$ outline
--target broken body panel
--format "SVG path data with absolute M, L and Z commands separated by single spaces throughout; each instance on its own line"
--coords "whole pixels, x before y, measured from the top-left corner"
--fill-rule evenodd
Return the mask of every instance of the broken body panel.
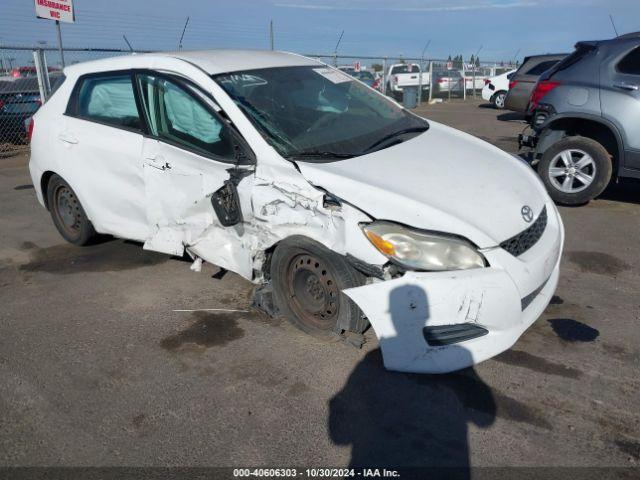
M 268 250 L 285 238 L 298 234 L 312 239 L 335 252 L 383 270 L 390 262 L 364 235 L 359 224 L 382 219 L 465 237 L 478 246 L 490 265 L 486 268 L 448 272 L 404 272 L 392 279 L 387 271 L 382 279 L 369 278 L 366 285 L 344 291 L 364 312 L 378 336 L 386 367 L 393 370 L 439 373 L 469 366 L 509 348 L 546 307 L 556 286 L 563 235 L 561 219 L 535 174 L 505 153 L 477 139 L 434 123 L 429 131 L 399 145 L 353 159 L 325 164 L 286 161 L 266 140 L 210 75 L 227 70 L 217 65 L 214 57 L 198 54 L 125 56 L 66 68 L 67 81 L 37 115 L 30 168 L 39 201 L 44 205 L 41 180 L 46 171 L 59 174 L 73 187 L 97 231 L 144 242 L 144 248 L 178 256 L 186 250 L 198 263 L 204 260 L 236 273 L 257 284 L 265 282 L 263 267 Z M 140 69 L 169 73 L 187 78 L 212 97 L 255 156 L 255 162 L 241 165 L 216 161 L 145 135 L 62 115 L 77 79 L 88 72 Z M 525 203 L 537 212 L 545 205 L 551 214 L 548 228 L 536 245 L 517 259 L 497 246 L 526 227 L 518 213 Z M 423 334 L 424 326 L 475 323 L 488 330 L 488 334 L 449 346 L 429 346 Z M 236 175 L 234 186 L 243 221 L 225 227 L 212 206 L 212 197 L 230 180 L 232 170 Z M 319 65 L 314 61 L 294 55 L 268 54 L 264 65 Z M 528 308 L 521 308 L 521 299 L 539 289 Z M 339 205 L 325 205 L 327 191 L 339 199 Z M 85 143 L 93 146 L 91 152 L 82 150 Z M 466 348 L 472 355 L 457 354 Z

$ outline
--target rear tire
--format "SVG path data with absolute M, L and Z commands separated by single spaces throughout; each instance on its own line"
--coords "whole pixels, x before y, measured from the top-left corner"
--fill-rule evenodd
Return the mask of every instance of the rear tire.
M 590 138 L 578 136 L 567 137 L 553 145 L 545 151 L 538 167 L 538 172 L 550 196 L 556 203 L 566 205 L 576 205 L 585 204 L 602 193 L 610 181 L 612 174 L 612 165 L 611 156 L 601 144 Z
M 492 103 L 495 108 L 501 110 L 505 108 L 505 102 L 507 94 L 508 93 L 504 91 L 500 91 L 493 95 L 493 96 L 491 100 Z
M 333 332 L 345 330 L 361 334 L 369 325 L 362 312 L 352 300 L 342 293 L 343 289 L 363 285 L 365 278 L 348 263 L 344 257 L 336 254 L 320 244 L 302 236 L 294 236 L 283 241 L 276 247 L 271 260 L 271 274 L 274 301 L 279 311 L 295 326 L 305 332 L 324 339 L 331 338 Z
M 78 246 L 85 245 L 96 233 L 81 204 L 76 194 L 66 181 L 59 176 L 54 174 L 49 180 L 47 188 L 47 202 L 54 224 L 61 235 L 68 242 Z

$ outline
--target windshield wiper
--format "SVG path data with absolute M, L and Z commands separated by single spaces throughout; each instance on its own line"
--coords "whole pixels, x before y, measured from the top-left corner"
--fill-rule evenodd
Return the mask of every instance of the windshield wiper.
M 357 155 L 356 154 L 350 153 L 344 153 L 328 151 L 309 150 L 307 151 L 291 152 L 284 157 L 288 159 L 293 158 L 333 158 L 337 159 L 346 158 L 351 158 Z
M 401 143 L 403 141 L 396 138 L 402 135 L 415 132 L 423 132 L 430 128 L 426 125 L 422 126 L 405 128 L 392 133 L 385 136 L 375 142 L 361 153 L 365 154 L 370 153 L 375 150 L 381 145 L 385 144 L 391 140 L 396 139 L 397 143 Z

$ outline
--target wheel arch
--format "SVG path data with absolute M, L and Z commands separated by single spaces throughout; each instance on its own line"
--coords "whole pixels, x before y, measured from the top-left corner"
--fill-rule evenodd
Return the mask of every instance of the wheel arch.
M 540 127 L 540 135 L 536 150 L 536 157 L 540 158 L 553 144 L 565 137 L 574 136 L 583 136 L 596 141 L 602 145 L 612 157 L 612 172 L 616 176 L 624 164 L 624 147 L 621 135 L 615 126 L 603 118 L 589 115 L 572 116 L 566 116 L 554 116 L 546 123 Z
M 58 175 L 54 172 L 49 170 L 43 173 L 40 179 L 40 187 L 45 208 L 49 210 L 50 208 L 48 200 L 48 188 L 50 180 L 54 175 Z

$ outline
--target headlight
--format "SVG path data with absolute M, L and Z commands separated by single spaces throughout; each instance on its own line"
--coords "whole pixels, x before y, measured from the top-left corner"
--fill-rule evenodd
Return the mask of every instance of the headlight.
M 472 244 L 466 240 L 442 234 L 428 233 L 415 230 L 394 223 L 381 221 L 367 224 L 362 224 L 361 227 L 369 240 L 380 252 L 397 263 L 407 268 L 417 270 L 440 271 L 478 268 L 486 266 L 486 262 L 484 258 Z

